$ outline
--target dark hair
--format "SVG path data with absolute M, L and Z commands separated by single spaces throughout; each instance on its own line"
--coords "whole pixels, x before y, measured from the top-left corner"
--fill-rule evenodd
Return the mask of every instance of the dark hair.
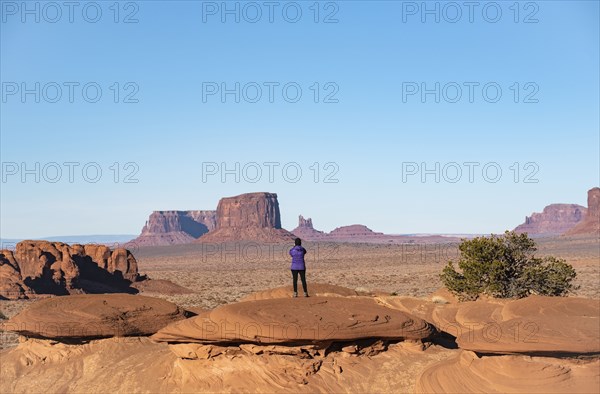
M 295 240 L 295 244 L 296 246 L 300 246 L 301 244 L 301 240 L 300 238 L 296 238 Z

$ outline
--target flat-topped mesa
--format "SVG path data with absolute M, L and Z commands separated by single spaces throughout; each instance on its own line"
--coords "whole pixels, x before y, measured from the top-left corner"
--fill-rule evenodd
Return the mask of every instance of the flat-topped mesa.
M 200 237 L 199 242 L 221 242 L 243 240 L 263 241 L 267 242 L 280 241 L 288 241 L 295 237 L 291 233 L 281 228 L 281 220 L 277 194 L 264 192 L 244 194 L 232 197 L 223 198 L 219 201 L 216 214 L 216 229 Z
M 217 209 L 217 229 L 229 228 L 248 227 L 270 228 L 281 229 L 281 221 L 277 194 L 262 192 L 260 193 L 251 193 L 243 194 L 238 196 L 223 198 L 219 201 Z
M 182 231 L 196 238 L 209 231 L 213 230 L 216 226 L 216 211 L 197 211 L 154 211 L 149 218 L 142 230 L 142 235 L 159 234 Z
M 357 224 L 347 226 L 339 227 L 330 232 L 329 236 L 333 238 L 359 237 L 368 236 L 380 236 L 385 234 L 379 232 L 375 232 L 363 225 Z
M 216 226 L 216 211 L 212 210 L 192 210 L 190 211 L 154 211 L 151 215 L 143 228 L 140 236 L 130 242 L 132 244 L 138 246 L 152 246 L 167 245 L 191 243 L 196 239 L 210 231 L 214 230 Z
M 112 250 L 104 245 L 70 245 L 59 242 L 37 241 L 22 241 L 17 244 L 15 251 L 5 250 L 0 250 L 0 297 L 9 299 L 30 298 L 36 294 L 51 294 L 60 295 L 81 293 L 136 292 L 129 287 L 131 283 L 142 279 L 138 273 L 137 262 L 134 257 L 128 250 L 121 248 Z
M 593 235 L 600 236 L 600 187 L 594 187 L 588 191 L 588 198 L 587 200 L 588 204 L 587 211 L 582 221 L 565 233 L 565 235 Z
M 526 216 L 524 223 L 516 227 L 515 231 L 519 233 L 528 233 L 529 235 L 548 236 L 559 235 L 569 230 L 579 223 L 585 215 L 587 210 L 585 207 L 575 204 L 552 204 L 545 207 L 541 213 L 534 212 L 531 216 Z

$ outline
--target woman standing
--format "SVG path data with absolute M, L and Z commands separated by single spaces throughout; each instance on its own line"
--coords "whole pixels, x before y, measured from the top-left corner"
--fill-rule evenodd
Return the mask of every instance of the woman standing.
M 305 275 L 305 263 L 304 256 L 307 252 L 306 249 L 301 246 L 301 239 L 296 237 L 295 242 L 295 246 L 288 252 L 292 258 L 291 268 L 293 281 L 293 297 L 297 297 L 297 285 L 298 273 L 300 276 L 305 297 L 308 297 L 307 287 Z

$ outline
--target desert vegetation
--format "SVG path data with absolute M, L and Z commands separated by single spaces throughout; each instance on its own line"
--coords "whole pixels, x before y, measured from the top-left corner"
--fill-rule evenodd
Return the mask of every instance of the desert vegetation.
M 441 278 L 446 288 L 463 300 L 476 300 L 481 294 L 497 298 L 522 298 L 532 294 L 552 296 L 563 296 L 576 289 L 573 281 L 576 277 L 576 273 L 573 267 L 562 259 L 553 256 L 535 257 L 537 249 L 535 241 L 525 233 L 519 234 L 507 231 L 502 235 L 494 235 L 465 240 L 459 245 L 460 257 L 457 263 L 460 272 L 454 268 L 454 262 L 450 261 L 442 271 Z

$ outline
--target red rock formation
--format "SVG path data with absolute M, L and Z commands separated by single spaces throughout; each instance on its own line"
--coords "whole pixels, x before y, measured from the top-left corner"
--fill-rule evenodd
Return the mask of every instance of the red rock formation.
M 347 226 L 339 227 L 330 232 L 329 235 L 330 238 L 343 239 L 349 239 L 353 238 L 358 239 L 366 237 L 376 237 L 383 236 L 383 233 L 375 232 L 363 225 L 356 224 Z
M 313 225 L 312 220 L 311 218 L 305 219 L 304 218 L 302 215 L 299 215 L 299 228 L 307 228 L 314 229 Z
M 216 226 L 216 211 L 195 210 L 191 211 L 156 211 L 151 214 L 148 220 L 143 228 L 140 236 L 130 242 L 129 244 L 139 246 L 151 246 L 181 244 L 190 243 L 207 232 L 212 231 Z
M 293 230 L 291 232 L 298 237 L 304 240 L 312 241 L 313 240 L 321 240 L 328 235 L 322 231 L 314 229 L 311 218 L 305 219 L 301 214 L 299 217 L 299 225 Z
M 295 236 L 281 227 L 279 206 L 276 194 L 272 193 L 258 192 L 220 199 L 217 209 L 217 220 L 216 229 L 200 237 L 198 242 L 222 242 L 244 240 L 267 242 L 279 242 L 292 240 Z
M 600 303 L 596 300 L 572 297 L 553 297 L 532 295 L 521 299 L 505 301 L 503 306 L 496 304 L 496 311 L 489 315 L 480 305 L 487 302 L 465 302 L 458 306 L 457 321 L 467 316 L 467 322 L 482 321 L 487 317 L 497 317 L 493 320 L 495 336 L 490 336 L 491 330 L 489 326 L 476 327 L 468 332 L 464 331 L 455 340 L 460 348 L 482 353 L 494 353 L 555 354 L 559 353 L 584 354 L 598 354 L 600 350 L 600 322 L 599 309 Z M 515 337 L 497 334 L 510 332 L 511 327 L 521 326 L 523 339 L 515 341 Z
M 401 311 L 382 306 L 373 299 L 362 298 L 318 297 L 297 299 L 287 298 L 278 298 L 241 302 L 222 306 L 214 310 L 192 318 L 170 324 L 153 335 L 152 339 L 159 342 L 180 343 L 225 343 L 294 344 L 337 341 L 342 342 L 365 338 L 399 339 L 425 339 L 437 333 L 432 325 L 423 320 Z M 294 325 L 294 332 L 288 328 Z
M 596 187 L 588 190 L 588 205 L 587 212 L 582 221 L 565 233 L 565 235 L 593 235 L 600 236 L 600 188 Z
M 466 351 L 460 351 L 457 357 L 450 357 L 430 366 L 421 373 L 417 379 L 414 392 L 418 394 L 425 393 L 530 393 L 536 392 L 543 393 L 556 393 L 597 392 L 600 381 L 597 372 L 600 368 L 600 363 L 598 359 L 587 362 L 573 358 L 535 357 L 521 355 L 481 356 L 474 352 Z
M 131 283 L 140 279 L 136 260 L 128 250 L 119 248 L 112 251 L 104 245 L 69 245 L 59 242 L 37 241 L 22 241 L 16 245 L 15 251 L 5 250 L 0 251 L 0 296 L 11 299 L 28 298 L 36 294 L 52 294 L 61 295 L 88 292 L 96 293 L 101 292 L 127 292 Z
M 383 238 L 387 239 L 394 236 L 387 236 L 383 233 L 375 232 L 363 225 L 358 224 L 339 227 L 328 233 L 320 231 L 314 229 L 310 218 L 306 219 L 300 214 L 298 227 L 292 231 L 293 234 L 305 240 L 314 241 L 335 241 L 358 242 L 366 241 L 370 239 Z
M 358 224 L 339 227 L 328 233 L 314 229 L 310 218 L 306 219 L 301 215 L 299 217 L 299 225 L 291 232 L 296 236 L 304 240 L 310 241 L 333 242 L 364 243 L 386 244 L 391 243 L 409 243 L 413 244 L 442 243 L 458 242 L 460 239 L 455 237 L 436 235 L 419 235 L 415 236 L 401 235 L 391 235 L 373 231 L 366 226 Z
M 569 230 L 581 221 L 587 210 L 585 207 L 575 204 L 552 204 L 545 207 L 542 213 L 534 213 L 530 216 L 525 218 L 525 222 L 514 229 L 519 233 L 528 233 L 529 235 L 548 236 L 559 235 Z
M 39 338 L 68 339 L 84 339 L 105 338 L 117 336 L 132 336 L 151 335 L 169 324 L 185 318 L 184 310 L 172 303 L 161 299 L 135 295 L 123 294 L 80 294 L 68 296 L 49 298 L 37 301 L 2 325 L 3 330 L 15 332 L 28 337 Z
M 32 294 L 32 290 L 23 283 L 19 267 L 14 259 L 13 251 L 8 250 L 0 250 L 0 299 L 23 299 L 28 298 L 28 295 Z

